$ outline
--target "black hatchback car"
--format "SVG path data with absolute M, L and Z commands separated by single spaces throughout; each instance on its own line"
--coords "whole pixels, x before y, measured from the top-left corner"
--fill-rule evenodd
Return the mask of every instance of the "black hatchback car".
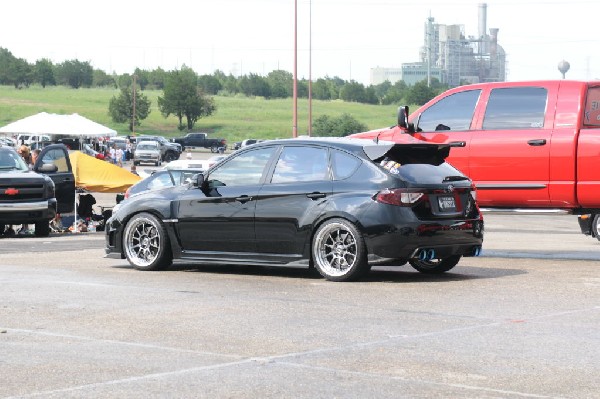
M 476 194 L 472 181 L 444 161 L 451 149 L 447 145 L 427 144 L 397 144 L 360 139 L 338 138 L 311 138 L 267 141 L 242 149 L 197 178 L 192 184 L 144 193 L 124 201 L 115 209 L 106 229 L 106 252 L 108 257 L 126 258 L 137 270 L 154 270 L 166 268 L 175 259 L 212 264 L 293 265 L 314 266 L 325 279 L 340 281 L 356 279 L 376 264 L 404 265 L 407 261 L 420 272 L 439 273 L 452 269 L 463 256 L 479 256 L 483 239 L 483 219 L 476 203 Z

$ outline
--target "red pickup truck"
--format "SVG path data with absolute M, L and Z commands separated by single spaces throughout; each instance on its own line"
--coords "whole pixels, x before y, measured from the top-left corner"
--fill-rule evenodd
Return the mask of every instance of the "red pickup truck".
M 481 83 L 459 87 L 446 91 L 419 108 L 409 116 L 407 107 L 399 107 L 397 126 L 355 134 L 354 137 L 365 137 L 396 142 L 416 142 L 451 143 L 455 146 L 447 160 L 473 180 L 478 190 L 478 201 L 481 207 L 500 208 L 532 208 L 561 209 L 579 215 L 582 232 L 600 237 L 600 81 L 553 80 L 542 81 Z

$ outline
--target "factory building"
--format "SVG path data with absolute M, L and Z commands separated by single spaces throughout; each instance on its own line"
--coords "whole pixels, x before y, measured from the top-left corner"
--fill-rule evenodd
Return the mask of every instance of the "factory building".
M 506 56 L 504 50 L 498 43 L 498 28 L 487 30 L 487 4 L 481 3 L 478 7 L 478 35 L 466 37 L 463 25 L 446 25 L 434 23 L 434 18 L 428 18 L 425 24 L 424 37 L 424 46 L 420 49 L 420 62 L 403 63 L 401 68 L 383 68 L 379 67 L 371 69 L 371 84 L 376 85 L 388 80 L 392 83 L 402 79 L 407 85 L 413 85 L 418 82 L 427 79 L 436 78 L 443 83 L 453 87 L 463 84 L 506 80 Z

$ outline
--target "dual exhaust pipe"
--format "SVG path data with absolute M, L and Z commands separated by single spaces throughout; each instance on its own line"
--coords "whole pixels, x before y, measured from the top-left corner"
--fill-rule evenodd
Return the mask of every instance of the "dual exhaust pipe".
M 414 257 L 421 261 L 430 261 L 438 258 L 434 248 L 425 248 L 423 249 L 418 249 L 415 253 Z M 474 246 L 469 253 L 464 254 L 464 256 L 471 256 L 473 257 L 480 256 L 482 248 L 481 246 Z

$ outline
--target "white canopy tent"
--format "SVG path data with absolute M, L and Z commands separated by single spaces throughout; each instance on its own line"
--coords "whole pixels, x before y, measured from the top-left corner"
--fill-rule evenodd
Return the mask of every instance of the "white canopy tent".
M 49 135 L 57 135 L 75 137 L 91 138 L 98 137 L 110 137 L 118 135 L 116 131 L 75 113 L 70 115 L 51 114 L 46 112 L 42 112 L 37 114 L 24 118 L 0 128 L 0 134 L 23 134 L 38 135 L 42 134 Z

